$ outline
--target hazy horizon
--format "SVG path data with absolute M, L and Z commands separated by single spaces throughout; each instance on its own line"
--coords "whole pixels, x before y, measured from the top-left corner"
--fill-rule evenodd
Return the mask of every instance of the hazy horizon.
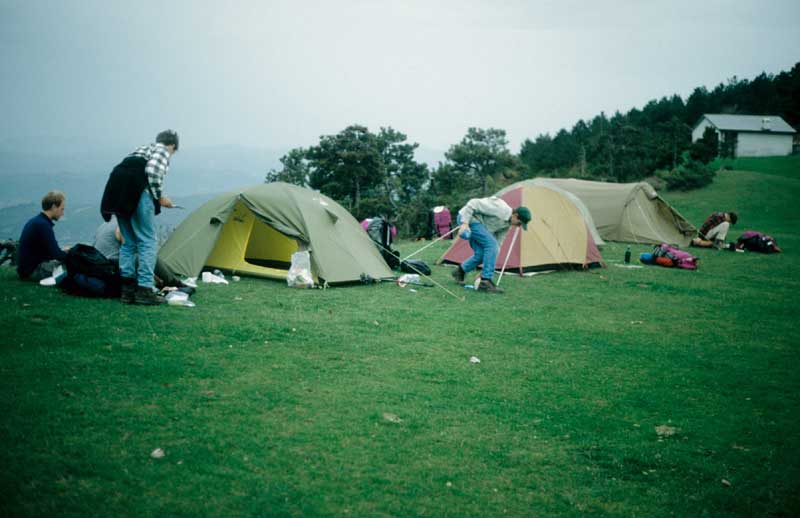
M 424 147 L 442 151 L 461 140 L 470 126 L 506 129 L 513 152 L 524 139 L 570 127 L 579 120 L 642 106 L 646 101 L 676 94 L 685 98 L 698 86 L 712 87 L 732 77 L 751 78 L 762 72 L 774 74 L 792 67 L 800 55 L 800 1 L 756 1 L 586 2 L 403 2 L 367 1 L 321 2 L 103 2 L 96 0 L 63 2 L 0 0 L 0 36 L 3 73 L 0 84 L 4 120 L 0 140 L 8 143 L 63 139 L 66 147 L 110 147 L 126 150 L 152 140 L 156 132 L 169 126 L 180 132 L 184 155 L 200 147 L 233 146 L 284 150 L 317 143 L 320 135 L 333 134 L 356 122 L 374 131 L 389 125 Z

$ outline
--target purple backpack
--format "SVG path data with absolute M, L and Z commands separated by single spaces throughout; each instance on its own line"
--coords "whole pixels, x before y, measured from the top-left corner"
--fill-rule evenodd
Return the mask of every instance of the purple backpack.
M 662 244 L 655 247 L 653 253 L 653 257 L 666 257 L 672 260 L 674 266 L 678 268 L 693 270 L 697 269 L 698 258 L 685 251 L 679 249 L 679 248 L 666 244 Z

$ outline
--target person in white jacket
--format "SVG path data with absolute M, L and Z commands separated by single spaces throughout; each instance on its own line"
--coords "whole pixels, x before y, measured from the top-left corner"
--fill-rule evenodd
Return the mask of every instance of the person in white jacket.
M 482 263 L 481 279 L 477 289 L 489 292 L 502 292 L 502 290 L 494 285 L 493 280 L 499 246 L 511 226 L 521 226 L 525 230 L 532 217 L 529 209 L 523 205 L 513 209 L 503 200 L 497 197 L 471 199 L 458 213 L 459 235 L 462 239 L 468 240 L 474 255 L 468 259 L 453 272 L 453 277 L 459 284 L 463 284 L 466 274 L 474 270 Z

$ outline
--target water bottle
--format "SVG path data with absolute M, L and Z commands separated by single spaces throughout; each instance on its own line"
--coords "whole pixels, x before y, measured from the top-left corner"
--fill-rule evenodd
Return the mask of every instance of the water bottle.
M 631 249 L 630 245 L 628 245 L 625 252 L 624 256 L 624 260 L 625 264 L 630 264 L 631 256 Z

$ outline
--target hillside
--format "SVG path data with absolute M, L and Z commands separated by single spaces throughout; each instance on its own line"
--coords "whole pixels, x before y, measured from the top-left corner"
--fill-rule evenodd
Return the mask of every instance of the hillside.
M 665 193 L 665 198 L 698 227 L 712 211 L 736 211 L 741 221 L 731 230 L 733 238 L 750 229 L 769 233 L 781 241 L 795 239 L 800 218 L 795 207 L 800 179 L 800 156 L 785 157 L 750 158 L 724 162 L 732 170 L 722 169 L 717 175 L 712 186 L 696 191 Z M 705 193 L 714 193 L 706 197 Z
M 800 235 L 794 202 L 800 195 L 800 177 L 735 170 L 722 172 L 712 186 L 690 193 L 667 193 L 667 199 L 696 224 L 712 210 L 739 209 L 741 219 L 733 234 L 748 227 L 775 233 L 785 253 L 773 256 L 697 249 L 701 267 L 695 272 L 653 267 L 619 268 L 625 245 L 612 242 L 602 250 L 607 269 L 502 279 L 506 294 L 494 296 L 454 288 L 446 267 L 434 267 L 433 278 L 457 294 L 455 298 L 439 288 L 403 289 L 392 283 L 321 290 L 291 290 L 284 283 L 245 278 L 228 286 L 201 285 L 193 298 L 197 307 L 124 307 L 116 301 L 66 297 L 53 289 L 19 282 L 9 268 L 0 268 L 0 324 L 6 332 L 0 346 L 0 484 L 0 516 L 158 515 L 179 516 L 541 516 L 586 514 L 632 516 L 792 516 L 800 513 L 800 384 L 800 333 L 796 324 Z M 439 242 L 420 255 L 431 264 L 446 246 Z M 419 243 L 402 242 L 403 255 L 418 249 Z M 634 245 L 634 258 L 651 247 Z

